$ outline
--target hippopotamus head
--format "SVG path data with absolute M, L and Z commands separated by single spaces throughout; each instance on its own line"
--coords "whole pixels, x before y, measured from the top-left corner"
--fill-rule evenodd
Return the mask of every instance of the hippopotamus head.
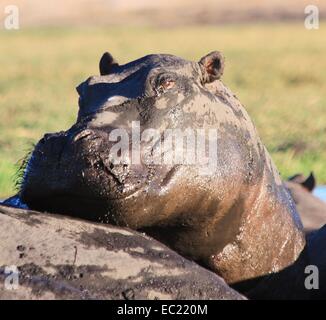
M 79 100 L 79 111 L 76 123 L 67 131 L 45 135 L 37 144 L 26 165 L 20 192 L 20 197 L 31 209 L 68 214 L 80 217 L 144 230 L 180 252 L 209 266 L 224 276 L 227 281 L 232 282 L 277 270 L 291 263 L 298 255 L 304 244 L 300 222 L 290 199 L 266 150 L 259 139 L 254 126 L 245 110 L 230 90 L 226 88 L 220 80 L 224 67 L 224 60 L 220 52 L 212 52 L 196 62 L 185 60 L 169 54 L 152 54 L 121 66 L 106 52 L 100 62 L 100 75 L 91 77 L 78 86 Z M 255 257 L 255 268 L 252 264 L 251 257 Z
M 104 54 L 100 62 L 100 76 L 91 77 L 77 87 L 79 95 L 79 110 L 77 122 L 68 131 L 45 135 L 36 146 L 26 169 L 21 191 L 22 198 L 31 208 L 78 215 L 84 215 L 91 219 L 112 222 L 136 228 L 154 225 L 189 212 L 196 202 L 207 196 L 205 185 L 215 176 L 215 192 L 227 192 L 225 180 L 243 174 L 242 178 L 246 178 L 249 157 L 254 157 L 254 144 L 245 151 L 237 139 L 236 130 L 231 123 L 232 117 L 232 109 L 226 105 L 206 85 L 219 78 L 223 74 L 224 63 L 222 55 L 218 52 L 213 52 L 197 62 L 192 62 L 167 54 L 149 55 L 120 67 L 109 53 Z M 217 159 L 220 168 L 198 179 L 200 166 L 203 172 L 209 164 L 194 160 L 190 163 L 184 163 L 182 158 L 179 162 L 171 160 L 179 146 L 174 144 L 174 140 L 183 136 L 187 140 L 187 134 L 197 142 L 197 129 L 209 130 L 211 128 L 217 129 Z M 191 141 L 183 141 L 190 143 L 182 149 L 188 148 L 187 153 L 196 158 L 196 146 Z M 204 194 L 196 196 L 192 193 L 191 189 L 198 193 L 199 188 L 203 190 Z

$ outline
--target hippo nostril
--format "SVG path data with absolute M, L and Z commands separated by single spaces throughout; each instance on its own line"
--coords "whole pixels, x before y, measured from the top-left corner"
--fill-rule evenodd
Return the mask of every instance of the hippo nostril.
M 92 131 L 88 129 L 81 131 L 76 134 L 73 139 L 74 142 L 76 142 L 89 136 L 92 135 Z
M 112 172 L 114 171 L 112 170 L 119 172 L 117 171 L 121 171 L 121 169 L 125 171 L 127 168 L 128 170 L 129 165 L 125 163 L 118 165 L 114 165 L 114 163 L 110 162 L 108 163 L 108 167 L 111 171 Z

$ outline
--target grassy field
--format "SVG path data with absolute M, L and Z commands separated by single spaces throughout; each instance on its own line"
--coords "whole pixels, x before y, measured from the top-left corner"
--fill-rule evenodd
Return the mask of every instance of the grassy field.
M 87 77 L 98 73 L 98 60 L 102 53 L 108 50 L 122 63 L 153 52 L 170 53 L 197 60 L 210 51 L 216 49 L 223 51 L 227 60 L 224 82 L 236 93 L 251 115 L 265 144 L 271 153 L 283 177 L 299 172 L 307 173 L 312 170 L 316 173 L 319 183 L 326 183 L 326 58 L 326 25 L 322 24 L 317 32 L 305 30 L 302 24 L 273 24 L 269 25 L 248 25 L 208 27 L 186 27 L 174 29 L 127 28 L 67 29 L 34 29 L 0 33 L 0 199 L 14 193 L 13 177 L 16 171 L 16 163 L 44 133 L 68 128 L 75 120 L 77 112 L 77 94 L 74 88 Z

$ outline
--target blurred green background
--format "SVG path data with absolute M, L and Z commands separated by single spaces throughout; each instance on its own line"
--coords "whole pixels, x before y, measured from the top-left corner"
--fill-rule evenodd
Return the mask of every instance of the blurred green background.
M 305 29 L 302 22 L 292 23 L 248 23 L 239 25 L 201 26 L 175 26 L 171 28 L 136 26 L 131 28 L 119 26 L 77 27 L 63 27 L 59 28 L 43 27 L 23 29 L 18 31 L 0 31 L 0 199 L 14 193 L 14 176 L 17 169 L 16 163 L 44 133 L 66 129 L 74 123 L 77 113 L 77 105 L 78 97 L 74 87 L 91 75 L 98 74 L 98 61 L 103 51 L 110 51 L 121 64 L 150 53 L 171 53 L 188 59 L 197 60 L 208 52 L 218 49 L 226 55 L 226 68 L 223 80 L 233 91 L 244 105 L 253 119 L 263 140 L 284 178 L 297 172 L 307 173 L 314 171 L 319 183 L 326 183 L 326 58 L 326 24 L 321 24 L 319 30 L 309 31 Z

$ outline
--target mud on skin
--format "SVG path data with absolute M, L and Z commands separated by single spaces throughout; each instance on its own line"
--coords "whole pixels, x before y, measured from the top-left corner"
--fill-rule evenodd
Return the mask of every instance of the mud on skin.
M 0 205 L 0 243 L 5 243 L 0 252 L 0 299 L 243 299 L 245 298 L 233 290 L 219 277 L 215 274 L 182 257 L 170 249 L 149 237 L 131 230 L 101 224 L 97 224 L 64 216 L 38 213 L 39 224 L 32 224 L 29 219 L 33 220 L 34 213 L 30 211 L 7 207 Z M 6 281 L 8 274 L 6 267 L 12 265 L 17 266 L 19 281 L 17 290 L 7 290 Z

